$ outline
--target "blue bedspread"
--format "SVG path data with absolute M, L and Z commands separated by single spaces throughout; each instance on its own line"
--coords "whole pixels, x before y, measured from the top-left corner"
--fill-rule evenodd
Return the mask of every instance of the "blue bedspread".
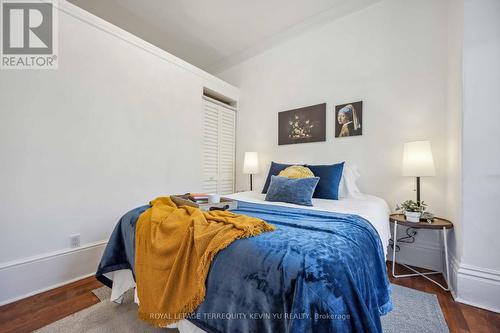
M 213 262 L 206 282 L 207 291 L 205 300 L 187 320 L 210 333 L 265 332 L 382 332 L 380 317 L 391 310 L 390 289 L 381 241 L 374 227 L 367 221 L 359 216 L 242 202 L 238 202 L 238 209 L 233 212 L 257 217 L 277 226 L 277 230 L 246 239 L 237 240 L 217 255 Z M 96 275 L 98 279 L 110 286 L 111 282 L 101 274 L 128 267 L 133 271 L 135 244 L 135 224 L 140 214 L 150 206 L 144 206 L 133 210 L 122 217 L 115 229 L 104 253 Z

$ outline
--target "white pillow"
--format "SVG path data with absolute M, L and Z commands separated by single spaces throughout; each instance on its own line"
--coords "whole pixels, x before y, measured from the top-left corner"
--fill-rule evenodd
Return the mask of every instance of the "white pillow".
M 360 193 L 359 189 L 356 183 L 360 175 L 358 169 L 356 165 L 351 163 L 345 162 L 342 177 L 339 186 L 339 198 L 345 198 L 352 197 Z

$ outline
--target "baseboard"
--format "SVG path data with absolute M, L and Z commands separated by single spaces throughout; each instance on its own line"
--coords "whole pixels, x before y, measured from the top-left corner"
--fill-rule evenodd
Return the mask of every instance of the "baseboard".
M 455 301 L 469 305 L 481 308 L 498 313 L 500 313 L 500 271 L 488 269 L 461 263 L 452 265 L 453 277 L 455 286 L 454 288 L 455 292 L 453 294 Z
M 454 301 L 461 303 L 475 307 L 484 309 L 492 312 L 499 313 L 500 313 L 500 307 L 496 306 L 490 307 L 489 305 L 485 305 L 483 301 L 476 303 L 477 302 L 472 302 L 468 300 L 465 300 L 459 297 L 458 297 L 454 299 L 456 300 Z
M 77 248 L 61 250 L 5 263 L 0 265 L 0 305 L 4 305 L 81 279 L 90 276 L 94 274 L 108 240 L 104 240 L 99 242 L 89 243 Z

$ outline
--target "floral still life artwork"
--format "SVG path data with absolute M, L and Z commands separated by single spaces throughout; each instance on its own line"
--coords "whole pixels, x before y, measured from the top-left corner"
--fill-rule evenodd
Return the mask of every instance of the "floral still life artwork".
M 278 117 L 278 144 L 281 145 L 311 142 L 326 141 L 326 103 L 305 107 L 287 111 L 279 112 Z
M 305 120 L 301 120 L 299 116 L 295 115 L 292 120 L 289 121 L 289 125 L 291 126 L 291 130 L 288 138 L 295 139 L 308 138 L 312 136 L 311 131 L 313 129 L 314 125 L 309 119 Z

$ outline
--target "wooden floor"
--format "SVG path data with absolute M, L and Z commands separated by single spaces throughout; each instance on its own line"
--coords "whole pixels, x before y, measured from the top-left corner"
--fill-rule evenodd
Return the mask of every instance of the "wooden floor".
M 99 302 L 97 298 L 91 291 L 102 285 L 92 277 L 77 282 L 0 307 L 0 333 L 23 332 L 30 332 Z M 390 276 L 390 281 L 395 284 L 426 292 L 432 293 L 437 295 L 443 312 L 451 333 L 500 333 L 500 315 L 489 311 L 458 303 L 453 300 L 449 292 L 444 291 L 432 283 L 421 277 L 395 279 Z M 407 269 L 398 265 L 396 273 L 410 273 Z M 388 272 L 390 268 L 390 262 L 388 262 Z
M 0 332 L 30 332 L 86 308 L 99 302 L 99 300 L 91 291 L 103 285 L 93 277 L 90 277 L 19 301 L 5 305 L 0 308 Z

